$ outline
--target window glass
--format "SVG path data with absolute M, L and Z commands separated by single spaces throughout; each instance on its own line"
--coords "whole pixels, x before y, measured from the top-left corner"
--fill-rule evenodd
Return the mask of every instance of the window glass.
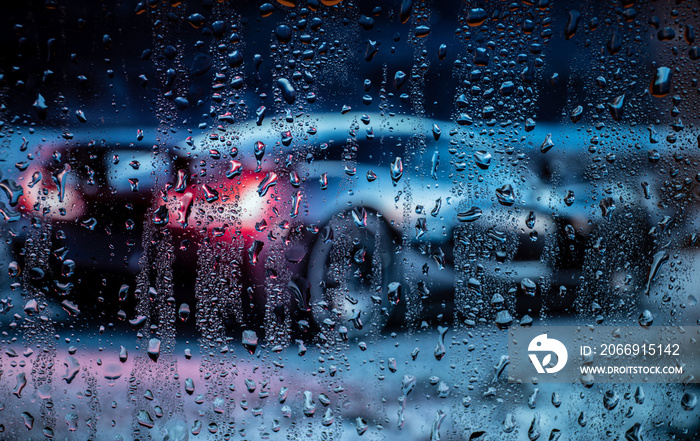
M 429 440 L 700 439 L 697 401 L 700 261 L 700 134 L 697 110 L 700 12 L 695 1 L 525 1 L 175 0 L 112 1 L 38 0 L 3 4 L 0 47 L 0 267 L 0 439 L 161 440 L 222 439 L 420 439 Z M 676 376 L 589 374 L 580 367 L 649 365 L 679 369 Z

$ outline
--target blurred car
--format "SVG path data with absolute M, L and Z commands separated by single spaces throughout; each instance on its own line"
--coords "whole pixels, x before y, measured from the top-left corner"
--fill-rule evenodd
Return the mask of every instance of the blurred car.
M 532 163 L 497 147 L 497 138 L 469 140 L 472 158 L 456 154 L 455 144 L 465 141 L 451 123 L 403 116 L 347 113 L 296 124 L 290 114 L 287 122 L 250 122 L 178 140 L 164 148 L 135 129 L 111 132 L 108 141 L 76 136 L 59 144 L 42 143 L 39 157 L 23 170 L 18 180 L 24 191 L 18 202 L 23 214 L 55 224 L 55 248 L 64 250 L 51 273 L 36 281 L 78 304 L 90 304 L 94 287 L 108 310 L 115 306 L 121 319 L 134 319 L 136 302 L 131 281 L 145 268 L 139 267 L 144 228 L 168 229 L 174 237 L 173 301 L 196 310 L 204 301 L 196 287 L 209 283 L 201 274 L 202 247 L 212 247 L 213 256 L 229 267 L 234 288 L 219 308 L 229 327 L 254 329 L 264 336 L 271 326 L 283 326 L 288 316 L 294 323 L 292 335 L 309 338 L 323 330 L 338 330 L 346 337 L 394 326 L 436 322 L 457 313 L 466 324 L 493 319 L 501 326 L 510 326 L 516 316 L 536 315 L 542 309 L 562 314 L 579 307 L 588 274 L 589 247 L 604 255 L 601 229 L 627 229 L 631 233 L 652 229 L 655 194 L 642 184 L 621 188 L 612 196 L 576 201 L 575 197 L 588 192 L 587 172 L 579 146 L 590 141 L 587 133 L 568 133 L 560 148 L 551 141 L 565 138 L 555 127 L 542 124 L 529 128 L 514 126 L 510 138 L 532 143 Z M 626 256 L 626 285 L 649 283 L 649 257 L 655 247 L 650 237 L 635 242 Z M 621 208 L 612 218 L 617 201 L 646 200 L 648 205 Z M 591 297 L 595 304 L 614 307 L 615 296 Z M 420 141 L 421 149 L 408 158 L 406 144 Z M 272 300 L 271 289 L 284 293 Z M 549 182 L 552 175 L 562 176 L 557 183 Z M 78 290 L 69 279 L 81 280 Z M 464 182 L 477 181 L 471 190 Z M 552 144 L 537 148 L 539 141 Z

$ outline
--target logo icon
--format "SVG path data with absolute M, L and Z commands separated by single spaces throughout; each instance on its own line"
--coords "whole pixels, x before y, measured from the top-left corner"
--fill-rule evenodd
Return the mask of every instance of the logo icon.
M 528 352 L 549 352 L 543 359 L 541 363 L 537 356 L 538 355 L 530 353 L 529 357 L 538 373 L 542 374 L 547 373 L 555 373 L 563 369 L 567 362 L 568 358 L 568 353 L 565 346 L 559 341 L 552 338 L 548 338 L 547 334 L 540 334 L 531 341 L 528 347 Z M 552 362 L 552 353 L 556 355 L 557 360 L 554 366 L 548 367 Z

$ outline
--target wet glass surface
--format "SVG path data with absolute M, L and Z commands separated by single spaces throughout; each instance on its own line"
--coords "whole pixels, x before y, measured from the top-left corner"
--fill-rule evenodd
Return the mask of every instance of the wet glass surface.
M 261 439 L 562 440 L 566 439 L 699 440 L 696 378 L 672 384 L 508 381 L 508 328 L 548 326 L 688 326 L 700 324 L 697 287 L 700 280 L 700 132 L 697 126 L 700 10 L 695 2 L 621 0 L 616 2 L 535 0 L 466 2 L 283 0 L 268 2 L 213 0 L 76 1 L 40 0 L 3 5 L 0 71 L 0 291 L 0 439 L 134 440 Z

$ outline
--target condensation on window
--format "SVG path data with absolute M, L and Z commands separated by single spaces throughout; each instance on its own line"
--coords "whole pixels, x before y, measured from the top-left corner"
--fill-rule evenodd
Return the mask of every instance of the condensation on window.
M 264 2 L 154 0 L 114 2 L 47 0 L 3 5 L 0 70 L 0 258 L 0 424 L 0 438 L 10 440 L 379 439 L 454 440 L 699 439 L 697 378 L 674 384 L 606 384 L 583 379 L 573 384 L 509 383 L 508 328 L 564 325 L 638 327 L 700 324 L 696 287 L 700 281 L 700 135 L 697 115 L 700 11 L 693 2 L 531 0 L 466 2 L 287 0 Z

